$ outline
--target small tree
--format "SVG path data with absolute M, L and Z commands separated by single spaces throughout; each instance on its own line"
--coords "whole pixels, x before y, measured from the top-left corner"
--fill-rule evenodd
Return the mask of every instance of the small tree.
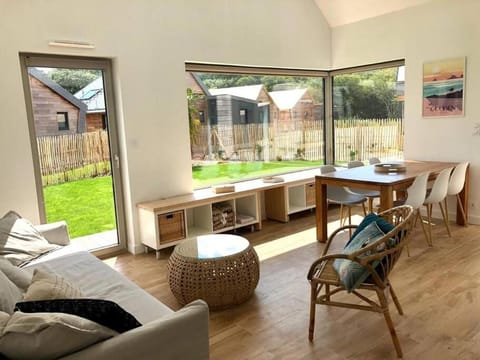
M 202 99 L 202 95 L 194 93 L 191 88 L 187 88 L 187 98 L 188 106 L 189 126 L 190 140 L 191 150 L 191 154 L 193 154 L 193 145 L 197 143 L 197 139 L 199 132 L 200 125 L 200 121 L 198 116 L 199 112 L 197 106 L 198 100 Z

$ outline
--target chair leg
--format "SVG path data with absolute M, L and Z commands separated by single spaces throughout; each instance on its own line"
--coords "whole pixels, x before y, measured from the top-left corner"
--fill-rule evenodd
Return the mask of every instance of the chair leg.
M 387 301 L 384 293 L 383 290 L 379 289 L 378 288 L 377 293 L 379 298 L 380 304 L 382 308 L 384 317 L 392 339 L 392 341 L 396 350 L 398 358 L 402 358 L 403 355 L 398 337 L 395 330 L 393 322 L 390 315 Z
M 368 197 L 368 210 L 369 212 L 373 212 L 373 199 L 372 197 Z
M 419 218 L 420 222 L 425 238 L 426 241 L 428 246 L 433 246 L 433 245 L 429 239 L 429 237 L 425 228 L 425 223 L 424 225 L 423 219 L 420 212 L 420 209 L 417 209 L 417 215 L 416 219 Z
M 389 286 L 391 297 L 392 295 L 392 299 L 397 309 L 399 314 L 401 315 L 405 314 L 403 312 L 403 310 L 391 284 Z
M 351 225 L 351 206 L 348 206 L 348 225 Z
M 427 207 L 427 211 L 428 227 L 429 238 L 431 246 L 433 246 L 432 236 L 431 231 L 431 225 L 432 221 L 431 218 L 432 208 L 432 204 L 427 204 L 426 207 Z
M 463 226 L 468 226 L 467 218 L 465 212 L 465 211 L 463 207 L 461 199 L 459 194 L 456 195 L 457 202 L 459 206 L 464 222 L 465 225 Z
M 362 205 L 364 216 L 368 215 L 367 214 L 365 206 L 365 203 L 362 203 Z
M 442 202 L 439 202 L 439 204 L 443 220 L 447 230 L 448 236 L 451 237 L 451 233 L 450 228 L 448 222 L 448 220 L 446 216 L 445 211 L 442 205 Z M 445 200 L 446 202 L 446 199 Z
M 315 324 L 316 298 L 317 294 L 316 285 L 311 284 L 311 289 L 310 310 L 309 328 L 309 332 L 308 337 L 309 341 L 313 341 L 314 330 Z
M 340 226 L 343 226 L 344 222 L 344 216 L 342 215 L 344 215 L 343 211 L 344 213 L 344 208 L 343 204 L 340 204 Z

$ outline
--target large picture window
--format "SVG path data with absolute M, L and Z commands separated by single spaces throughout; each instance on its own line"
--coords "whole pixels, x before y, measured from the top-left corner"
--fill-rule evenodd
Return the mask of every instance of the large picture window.
M 324 161 L 324 78 L 320 76 L 308 76 L 245 73 L 237 74 L 233 73 L 189 71 L 187 66 L 187 89 L 194 188 L 206 187 L 210 185 L 302 170 L 323 165 Z
M 335 164 L 342 165 L 352 160 L 358 160 L 367 162 L 369 158 L 376 157 L 383 161 L 395 159 L 403 159 L 404 111 L 404 65 L 399 65 L 363 70 L 361 68 L 333 73 L 333 92 L 332 97 L 333 109 Z

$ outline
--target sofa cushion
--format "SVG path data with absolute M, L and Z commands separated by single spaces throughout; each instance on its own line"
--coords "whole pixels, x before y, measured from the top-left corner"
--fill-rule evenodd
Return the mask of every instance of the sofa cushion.
M 18 287 L 24 291 L 26 291 L 32 280 L 32 270 L 28 270 L 23 268 L 20 268 L 14 265 L 9 261 L 6 258 L 0 257 L 0 270 Z
M 49 252 L 58 248 L 58 245 L 50 244 L 34 227 L 30 222 L 11 210 L 0 220 L 0 254 L 17 266 L 21 266 L 41 255 Z
M 22 299 L 22 293 L 20 289 L 0 270 L 0 311 L 5 312 L 9 314 L 13 313 L 16 302 Z
M 81 291 L 67 280 L 60 275 L 36 268 L 33 273 L 32 281 L 25 294 L 23 299 L 28 301 L 39 300 L 63 299 L 74 298 L 80 298 L 84 296 Z
M 336 259 L 333 264 L 334 268 L 339 275 L 340 281 L 347 291 L 350 292 L 357 288 L 367 279 L 370 273 L 365 267 L 357 262 L 346 259 Z M 385 235 L 374 220 L 369 224 L 353 238 L 345 247 L 343 251 L 344 254 L 349 254 L 358 250 L 380 239 Z M 376 261 L 371 265 L 375 268 L 379 261 Z M 365 254 L 362 256 L 366 256 L 370 254 Z
M 110 328 L 120 333 L 133 329 L 141 325 L 134 316 L 126 311 L 113 301 L 97 299 L 58 299 L 56 300 L 32 301 L 22 302 L 16 303 L 16 310 L 29 313 L 40 312 L 58 312 L 76 315 L 96 322 L 102 325 Z
M 16 312 L 6 320 L 4 315 L 0 315 L 0 321 L 3 325 L 0 335 L 0 352 L 10 359 L 34 359 L 38 360 L 45 359 L 55 359 L 79 350 L 101 341 L 115 336 L 117 332 L 91 321 L 71 314 L 55 313 L 28 313 Z
M 85 297 L 97 299 L 107 299 L 115 302 L 127 311 L 135 316 L 142 325 L 165 316 L 172 314 L 172 310 L 142 289 L 137 285 L 88 252 L 82 251 L 78 248 L 75 249 L 73 244 L 68 246 L 52 252 L 28 264 L 27 268 L 35 268 L 40 267 L 63 277 L 71 283 L 78 287 Z

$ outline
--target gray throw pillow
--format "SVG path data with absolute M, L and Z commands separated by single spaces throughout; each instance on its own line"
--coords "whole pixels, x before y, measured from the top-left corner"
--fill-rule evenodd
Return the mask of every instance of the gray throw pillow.
M 13 313 L 16 303 L 22 299 L 22 293 L 20 289 L 12 282 L 9 279 L 1 270 L 0 272 L 0 311 L 5 312 L 9 314 Z
M 29 269 L 20 268 L 14 265 L 9 261 L 6 258 L 0 257 L 0 270 L 18 287 L 24 291 L 28 288 L 32 280 L 33 270 Z
M 0 219 L 0 255 L 4 257 L 17 266 L 24 265 L 30 261 L 43 254 L 47 253 L 60 247 L 60 246 L 49 243 L 35 228 L 30 222 L 11 210 L 4 217 Z

